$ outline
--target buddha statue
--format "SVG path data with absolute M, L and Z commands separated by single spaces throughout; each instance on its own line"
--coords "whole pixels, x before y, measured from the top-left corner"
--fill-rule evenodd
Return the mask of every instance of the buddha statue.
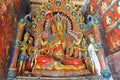
M 56 38 L 54 42 L 52 48 L 53 46 L 53 55 L 54 59 L 60 61 L 60 62 L 64 62 L 65 54 L 64 52 L 66 45 L 65 37 L 64 28 L 62 21 L 57 21 L 56 24 L 56 30 L 57 28 L 56 33 Z

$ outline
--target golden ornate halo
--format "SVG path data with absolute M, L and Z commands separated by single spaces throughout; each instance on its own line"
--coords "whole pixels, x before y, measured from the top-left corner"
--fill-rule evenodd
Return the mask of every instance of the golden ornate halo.
M 76 8 L 72 2 L 71 4 L 69 0 L 47 0 L 46 2 L 42 3 L 38 9 L 36 11 L 36 16 L 37 17 L 33 18 L 33 23 L 34 23 L 38 26 L 39 26 L 38 28 L 43 30 L 47 27 L 48 27 L 49 20 L 48 21 L 48 17 L 50 19 L 51 18 L 55 19 L 54 18 L 57 14 L 58 12 L 60 15 L 61 20 L 66 22 L 68 29 L 69 30 L 74 30 L 76 28 L 78 29 L 81 24 L 84 24 L 84 18 L 82 14 L 80 9 L 76 9 Z

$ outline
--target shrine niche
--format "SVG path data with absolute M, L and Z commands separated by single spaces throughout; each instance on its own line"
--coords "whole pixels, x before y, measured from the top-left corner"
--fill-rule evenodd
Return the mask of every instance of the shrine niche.
M 14 48 L 12 60 L 10 65 L 10 69 L 9 73 L 14 74 L 13 78 L 16 76 L 82 76 L 97 75 L 101 75 L 103 71 L 107 68 L 104 59 L 104 54 L 100 44 L 101 44 L 101 42 L 99 32 L 99 21 L 95 20 L 92 24 L 93 25 L 89 26 L 85 24 L 84 17 L 81 12 L 81 10 L 74 6 L 73 3 L 69 3 L 69 1 L 62 0 L 60 1 L 53 0 L 41 4 L 39 8 L 31 15 L 32 14 L 27 15 L 19 21 L 19 26 L 16 37 L 16 44 Z

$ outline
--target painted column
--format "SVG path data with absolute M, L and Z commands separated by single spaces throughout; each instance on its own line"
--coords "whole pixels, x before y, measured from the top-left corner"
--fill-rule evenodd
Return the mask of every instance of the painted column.
M 9 69 L 8 75 L 8 79 L 11 79 L 16 78 L 17 74 L 17 70 L 16 72 L 17 69 L 17 65 L 16 67 L 18 55 L 19 51 L 19 47 L 18 49 L 20 42 L 20 41 L 22 37 L 23 32 L 25 24 L 26 24 L 25 21 L 25 19 L 21 19 L 19 22 L 19 24 L 16 34 L 15 40 L 15 44 L 12 54 L 12 56 Z

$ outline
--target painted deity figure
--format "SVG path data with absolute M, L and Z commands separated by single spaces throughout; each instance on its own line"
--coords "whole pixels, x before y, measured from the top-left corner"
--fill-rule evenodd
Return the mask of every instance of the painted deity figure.
M 91 62 L 92 66 L 92 71 L 93 75 L 96 69 L 97 74 L 100 75 L 101 75 L 101 68 L 100 63 L 98 59 L 96 51 L 97 51 L 97 50 L 94 45 L 95 43 L 94 37 L 92 36 L 90 36 L 89 39 L 90 42 L 88 47 L 88 51 L 92 64 Z M 95 68 L 95 69 L 94 70 L 94 68 Z
M 20 54 L 18 58 L 18 74 L 20 75 L 24 75 L 25 68 L 27 56 L 27 52 L 28 46 L 27 42 L 29 37 L 29 33 L 27 31 L 24 36 L 24 39 L 20 46 Z
M 61 62 L 62 61 L 63 63 L 65 55 L 64 56 L 65 53 L 64 52 L 66 41 L 65 43 L 64 36 L 65 38 L 64 33 L 64 28 L 62 27 L 64 27 L 62 22 L 61 21 L 57 21 L 59 22 L 56 22 L 57 31 L 56 32 L 56 39 L 53 44 L 53 55 L 54 59 L 59 60 Z

